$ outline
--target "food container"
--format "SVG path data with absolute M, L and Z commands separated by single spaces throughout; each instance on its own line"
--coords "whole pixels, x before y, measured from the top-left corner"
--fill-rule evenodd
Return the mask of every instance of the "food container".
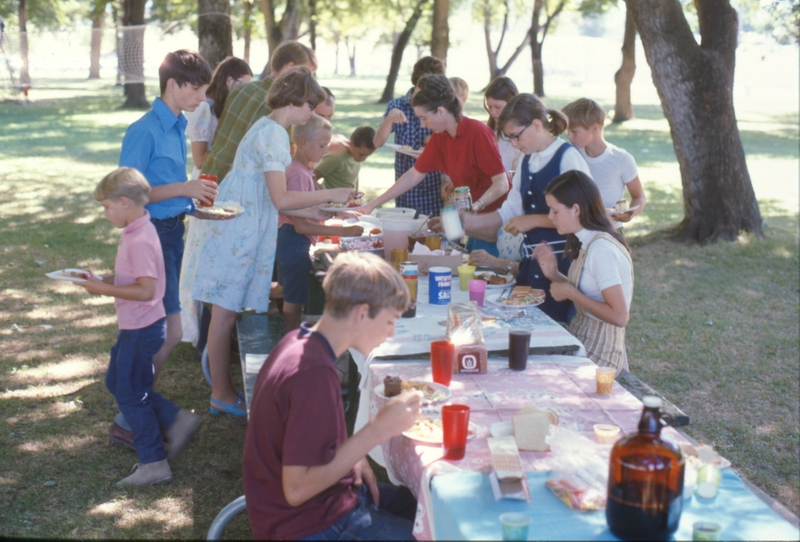
M 386 215 L 381 219 L 382 225 L 385 253 L 385 259 L 390 260 L 391 249 L 396 248 L 407 248 L 409 235 L 423 226 L 427 220 L 427 215 L 421 215 L 418 219 L 413 219 L 413 215 Z
M 384 256 L 383 239 L 383 235 L 376 235 L 372 236 L 348 237 L 340 237 L 340 246 L 343 251 L 354 251 L 371 253 L 383 258 Z

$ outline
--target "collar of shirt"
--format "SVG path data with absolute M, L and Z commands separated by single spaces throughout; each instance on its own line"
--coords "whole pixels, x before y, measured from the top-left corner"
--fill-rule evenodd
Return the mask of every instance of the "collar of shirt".
M 601 232 L 593 230 L 588 230 L 584 228 L 579 231 L 575 233 L 575 235 L 581 243 L 583 247 L 586 247 L 589 242 Z
M 146 208 L 143 216 L 138 218 L 126 226 L 123 230 L 123 234 L 129 234 L 138 230 L 150 221 L 150 215 Z
M 301 338 L 314 337 L 321 341 L 328 351 L 330 355 L 332 362 L 335 363 L 337 358 L 329 342 L 326 337 L 322 334 L 311 329 L 311 323 L 307 322 L 302 322 L 299 331 L 299 337 Z
M 401 99 L 405 101 L 411 108 L 411 103 L 413 91 L 414 91 L 414 87 L 412 87 Z
M 539 171 L 542 167 L 548 163 L 555 153 L 565 142 L 565 141 L 557 137 L 546 149 L 537 153 L 535 152 L 530 155 L 529 168 L 532 172 Z
M 180 133 L 184 132 L 187 125 L 187 121 L 183 113 L 179 113 L 176 117 L 171 110 L 163 101 L 160 97 L 157 97 L 154 102 L 152 108 L 160 123 L 162 130 L 166 133 L 170 131 L 177 122 Z

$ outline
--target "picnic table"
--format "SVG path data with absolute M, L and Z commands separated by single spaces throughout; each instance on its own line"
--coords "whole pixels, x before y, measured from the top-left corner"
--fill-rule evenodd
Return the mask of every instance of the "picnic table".
M 444 461 L 440 445 L 420 443 L 401 435 L 380 445 L 382 459 L 392 480 L 407 485 L 417 497 L 419 502 L 413 534 L 419 539 L 498 539 L 502 535 L 498 515 L 507 511 L 523 512 L 534 518 L 528 535 L 536 539 L 569 540 L 617 540 L 608 530 L 603 511 L 575 512 L 557 499 L 544 485 L 554 460 L 550 452 L 520 452 L 532 499 L 530 504 L 523 501 L 495 500 L 487 477 L 492 468 L 487 441 L 493 423 L 509 421 L 518 409 L 531 403 L 559 414 L 559 423 L 592 439 L 594 423 L 609 423 L 619 426 L 625 433 L 635 431 L 642 409 L 642 402 L 616 381 L 609 396 L 597 395 L 595 387 L 595 366 L 589 359 L 573 356 L 530 356 L 525 372 L 510 371 L 507 367 L 507 357 L 490 356 L 487 375 L 453 375 L 450 401 L 470 406 L 470 421 L 475 424 L 475 436 L 468 440 L 466 455 L 461 461 Z M 694 497 L 684 502 L 684 512 L 675 539 L 691 539 L 692 523 L 701 520 L 717 521 L 723 527 L 722 539 L 751 540 L 798 539 L 798 530 L 757 497 L 733 471 L 726 469 L 718 498 L 710 503 L 700 503 Z M 398 375 L 403 379 L 431 380 L 430 362 L 418 359 L 375 360 L 368 367 L 372 382 L 382 382 L 386 374 Z M 371 391 L 362 394 L 361 402 L 367 404 L 369 417 L 373 417 L 386 400 Z M 666 427 L 661 435 L 678 443 L 691 441 L 674 428 Z

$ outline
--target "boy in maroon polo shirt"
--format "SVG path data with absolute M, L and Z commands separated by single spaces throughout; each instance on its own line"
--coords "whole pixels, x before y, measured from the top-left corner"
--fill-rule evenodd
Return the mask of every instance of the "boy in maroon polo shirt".
M 288 333 L 273 350 L 258 374 L 252 399 L 243 457 L 243 481 L 252 533 L 255 539 L 393 539 L 411 540 L 416 503 L 407 488 L 377 483 L 366 459 L 369 450 L 412 426 L 420 410 L 420 395 L 416 393 L 403 394 L 390 400 L 368 424 L 351 438 L 347 438 L 339 378 L 335 366 L 336 359 L 352 346 L 366 355 L 394 333 L 395 323 L 409 302 L 408 291 L 401 278 L 387 262 L 371 254 L 343 253 L 336 260 L 323 281 L 326 303 L 322 318 L 312 327 L 303 326 L 298 330 Z

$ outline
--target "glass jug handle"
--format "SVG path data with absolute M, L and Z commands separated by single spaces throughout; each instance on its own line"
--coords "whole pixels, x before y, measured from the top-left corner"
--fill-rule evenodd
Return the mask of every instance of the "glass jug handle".
M 660 415 L 660 422 L 664 427 L 669 426 L 670 426 L 675 423 L 675 419 L 673 415 L 669 413 L 663 411 Z

